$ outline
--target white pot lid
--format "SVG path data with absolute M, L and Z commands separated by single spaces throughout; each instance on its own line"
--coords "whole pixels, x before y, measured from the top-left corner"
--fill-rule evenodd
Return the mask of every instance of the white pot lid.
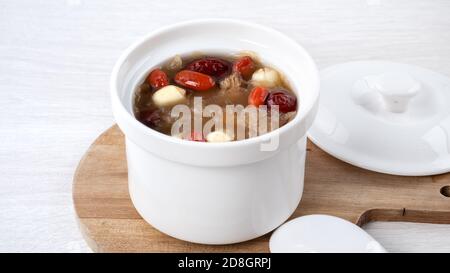
M 378 172 L 399 175 L 432 175 L 450 171 L 450 78 L 427 69 L 411 65 L 382 61 L 360 61 L 335 65 L 321 71 L 321 94 L 318 113 L 313 125 L 308 134 L 309 138 L 324 151 L 344 161 L 359 167 Z
M 275 231 L 270 238 L 269 246 L 271 253 L 350 253 L 385 253 L 386 251 L 377 241 L 366 232 L 358 226 L 348 221 L 337 217 L 326 215 L 309 215 L 296 218 L 284 224 Z

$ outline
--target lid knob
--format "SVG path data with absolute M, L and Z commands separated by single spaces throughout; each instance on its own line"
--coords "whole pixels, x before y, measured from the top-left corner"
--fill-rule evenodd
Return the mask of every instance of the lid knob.
M 380 94 L 384 102 L 384 104 L 387 110 L 396 113 L 401 113 L 406 111 L 410 101 L 417 94 L 421 87 L 420 83 L 412 78 L 408 73 L 402 72 L 393 72 L 377 75 L 364 77 L 365 82 L 370 89 Z

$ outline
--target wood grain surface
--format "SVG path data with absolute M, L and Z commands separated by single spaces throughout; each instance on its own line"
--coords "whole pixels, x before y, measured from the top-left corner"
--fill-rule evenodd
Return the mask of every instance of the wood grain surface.
M 134 208 L 129 196 L 128 189 L 124 136 L 117 126 L 113 126 L 100 136 L 89 149 L 81 161 L 74 176 L 73 194 L 74 204 L 80 226 L 85 239 L 94 251 L 103 252 L 267 252 L 269 235 L 239 244 L 216 246 L 193 244 L 172 238 L 156 230 L 143 220 Z M 311 214 L 327 214 L 341 217 L 361 226 L 371 221 L 389 221 L 422 222 L 441 224 L 450 224 L 450 198 L 443 195 L 440 190 L 450 184 L 450 173 L 436 176 L 416 177 L 395 176 L 371 172 L 345 163 L 327 154 L 309 141 L 306 163 L 306 172 L 304 193 L 299 206 L 291 217 L 296 217 Z
M 72 179 L 77 164 L 94 139 L 113 124 L 110 106 L 108 81 L 113 65 L 123 50 L 137 39 L 161 26 L 189 19 L 212 17 L 243 19 L 269 26 L 281 31 L 302 44 L 310 53 L 320 68 L 347 61 L 374 59 L 382 59 L 419 65 L 450 76 L 450 0 L 339 0 L 255 0 L 251 1 L 229 0 L 225 1 L 179 0 L 152 1 L 140 0 L 49 0 L 45 1 L 23 0 L 1 0 L 0 5 L 0 174 L 0 252 L 90 252 L 79 232 L 72 203 Z M 392 222 L 384 223 L 369 223 L 364 227 L 390 251 L 450 251 L 450 225 L 417 224 Z

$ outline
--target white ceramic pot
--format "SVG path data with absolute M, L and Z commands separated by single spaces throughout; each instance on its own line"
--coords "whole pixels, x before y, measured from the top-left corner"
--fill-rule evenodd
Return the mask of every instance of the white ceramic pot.
M 319 82 L 317 69 L 312 59 L 302 47 L 281 33 L 265 27 L 241 21 L 227 20 L 197 20 L 178 24 L 160 29 L 150 34 L 127 49 L 114 68 L 111 79 L 111 92 L 114 117 L 125 135 L 128 166 L 130 196 L 135 206 L 144 219 L 160 231 L 179 239 L 203 244 L 229 244 L 253 239 L 274 229 L 285 221 L 295 210 L 302 196 L 306 147 L 306 132 L 311 125 L 317 110 Z M 241 141 L 224 143 L 206 143 L 187 141 L 165 135 L 146 127 L 134 118 L 132 110 L 133 92 L 151 68 L 172 57 L 176 54 L 186 54 L 194 51 L 229 53 L 244 50 L 254 51 L 267 63 L 283 72 L 299 98 L 299 110 L 295 119 L 279 129 L 265 135 Z M 272 151 L 261 151 L 261 143 L 265 143 L 279 135 L 279 147 Z

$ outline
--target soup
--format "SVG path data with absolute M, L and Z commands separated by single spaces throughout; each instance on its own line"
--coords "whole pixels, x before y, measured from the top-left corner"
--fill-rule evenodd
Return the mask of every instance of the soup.
M 231 55 L 205 55 L 197 54 L 185 57 L 176 56 L 161 65 L 150 70 L 144 80 L 135 90 L 134 105 L 135 117 L 142 123 L 152 129 L 164 134 L 191 141 L 208 142 L 221 142 L 242 140 L 264 134 L 285 125 L 294 118 L 297 112 L 298 104 L 296 96 L 283 76 L 282 72 L 261 63 L 254 54 L 243 53 Z

